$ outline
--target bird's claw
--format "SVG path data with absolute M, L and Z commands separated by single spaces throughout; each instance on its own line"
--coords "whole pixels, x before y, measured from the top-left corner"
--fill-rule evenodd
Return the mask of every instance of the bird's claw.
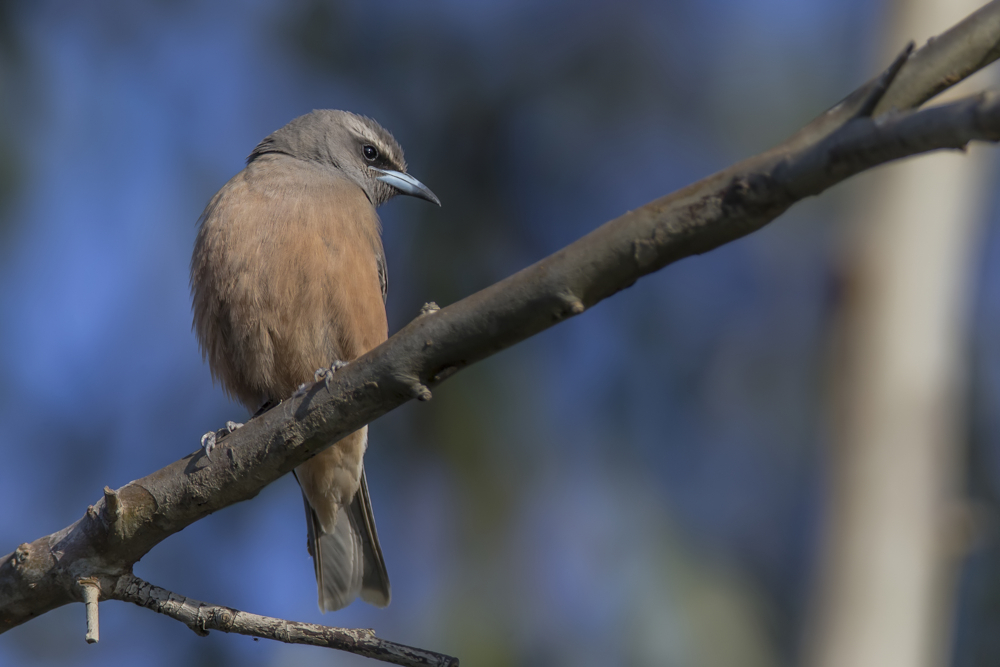
M 315 371 L 314 378 L 316 382 L 323 381 L 325 387 L 329 392 L 330 388 L 330 383 L 335 373 L 348 365 L 348 362 L 340 360 L 334 360 L 329 368 L 320 368 Z
M 207 458 L 212 461 L 211 454 L 220 438 L 233 432 L 237 429 L 243 426 L 243 423 L 239 423 L 232 421 L 227 421 L 225 426 L 217 431 L 211 431 L 204 434 L 201 439 L 201 446 Z
M 217 438 L 215 431 L 209 431 L 202 436 L 201 441 L 201 446 L 207 458 L 211 461 L 211 454 L 215 447 Z

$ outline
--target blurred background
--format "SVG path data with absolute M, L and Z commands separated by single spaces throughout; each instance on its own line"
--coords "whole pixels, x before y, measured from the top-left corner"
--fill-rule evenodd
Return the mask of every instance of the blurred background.
M 381 208 L 390 278 L 390 334 L 412 319 L 426 300 L 448 305 L 542 258 L 617 215 L 773 145 L 880 70 L 907 40 L 940 32 L 981 2 L 933 22 L 924 35 L 899 30 L 908 6 L 867 0 L 367 1 L 85 2 L 0 1 L 0 484 L 7 504 L 0 521 L 0 555 L 75 521 L 102 495 L 196 450 L 202 433 L 246 416 L 211 380 L 191 331 L 188 266 L 200 210 L 262 137 L 314 108 L 342 108 L 372 116 L 393 132 L 406 151 L 411 172 L 441 196 L 443 209 L 400 197 Z M 466 665 L 651 665 L 764 667 L 831 662 L 829 646 L 854 642 L 835 591 L 846 590 L 836 550 L 853 517 L 875 516 L 868 504 L 843 510 L 845 499 L 865 497 L 844 474 L 868 398 L 842 368 L 870 368 L 862 305 L 873 271 L 896 249 L 930 276 L 920 248 L 869 240 L 864 216 L 885 191 L 864 182 L 870 174 L 796 207 L 764 230 L 706 255 L 681 261 L 571 320 L 457 375 L 435 391 L 431 403 L 409 404 L 373 423 L 366 467 L 394 596 L 386 611 L 358 603 L 336 614 L 319 614 L 298 489 L 291 476 L 166 540 L 135 566 L 136 575 L 183 595 L 260 614 L 344 626 L 372 627 L 385 638 L 459 656 Z M 912 283 L 908 304 L 948 304 L 944 383 L 929 379 L 948 418 L 926 467 L 929 505 L 904 503 L 946 555 L 928 565 L 935 646 L 918 652 L 925 663 L 996 664 L 1000 659 L 1000 537 L 993 528 L 1000 474 L 1000 242 L 992 163 L 985 158 L 957 240 L 931 244 L 954 249 L 944 293 Z M 0 636 L 2 665 L 375 665 L 351 655 L 215 633 L 201 639 L 182 625 L 133 605 L 102 603 L 100 644 L 85 645 L 83 607 L 66 606 Z M 901 489 L 911 454 L 904 445 L 865 468 L 870 489 Z M 960 536 L 944 540 L 934 528 L 939 504 L 953 509 Z M 914 328 L 904 326 L 887 347 L 907 350 Z M 929 411 L 905 406 L 896 415 L 913 425 Z M 889 571 L 910 571 L 888 555 Z

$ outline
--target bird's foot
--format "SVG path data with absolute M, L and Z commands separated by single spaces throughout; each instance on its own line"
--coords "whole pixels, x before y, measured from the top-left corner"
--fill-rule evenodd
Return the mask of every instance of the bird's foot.
M 244 425 L 233 421 L 227 421 L 225 426 L 217 431 L 211 431 L 204 434 L 201 439 L 201 446 L 207 458 L 212 461 L 211 454 L 215 447 L 219 439 L 233 432 Z
M 338 360 L 334 360 L 329 368 L 320 368 L 315 371 L 314 378 L 316 382 L 323 381 L 325 387 L 329 392 L 330 388 L 330 383 L 335 373 L 348 365 L 348 362 Z

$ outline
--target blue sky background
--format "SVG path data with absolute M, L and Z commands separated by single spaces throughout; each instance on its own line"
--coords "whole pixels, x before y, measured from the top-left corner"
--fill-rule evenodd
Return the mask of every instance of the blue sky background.
M 203 433 L 246 415 L 211 382 L 191 330 L 188 266 L 200 210 L 262 137 L 312 108 L 342 108 L 371 115 L 392 131 L 405 149 L 411 171 L 442 198 L 441 210 L 407 198 L 382 207 L 390 279 L 389 330 L 403 327 L 427 300 L 449 304 L 547 255 L 607 220 L 775 143 L 874 74 L 885 6 L 858 0 L 499 1 L 255 2 L 0 2 L 0 379 L 0 481 L 8 510 L 0 519 L 0 553 L 70 524 L 109 486 L 119 487 L 193 451 Z M 440 387 L 430 403 L 405 406 L 373 424 L 367 469 L 394 596 L 386 611 L 358 603 L 336 614 L 319 614 L 298 489 L 290 477 L 170 538 L 137 564 L 135 574 L 178 593 L 262 614 L 337 625 L 371 627 L 388 639 L 457 655 L 470 665 L 791 665 L 801 649 L 822 510 L 830 338 L 838 300 L 838 262 L 847 186 L 798 206 L 765 230 L 702 257 L 684 260 L 568 322 L 461 373 Z M 208 639 L 141 608 L 110 602 L 101 606 L 101 643 L 85 645 L 83 607 L 66 606 L 0 637 L 0 664 L 65 665 L 361 665 L 362 658 L 214 633 Z M 1000 366 L 1000 249 L 992 215 L 976 280 L 975 317 L 970 323 L 972 491 L 987 509 L 994 507 Z M 966 567 L 955 652 L 957 665 L 1000 658 L 998 547 L 990 535 Z

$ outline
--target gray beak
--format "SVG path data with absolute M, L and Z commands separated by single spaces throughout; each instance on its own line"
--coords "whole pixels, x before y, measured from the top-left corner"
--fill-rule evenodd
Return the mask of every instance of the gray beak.
M 441 206 L 441 202 L 433 192 L 419 181 L 408 174 L 397 171 L 372 168 L 378 174 L 377 179 L 391 186 L 403 194 L 417 197 L 423 199 Z

